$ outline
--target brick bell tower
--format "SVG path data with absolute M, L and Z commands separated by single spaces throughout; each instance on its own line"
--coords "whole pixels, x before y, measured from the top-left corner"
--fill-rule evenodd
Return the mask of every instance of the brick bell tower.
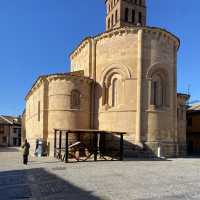
M 108 31 L 112 29 L 121 27 L 126 26 L 145 26 L 146 24 L 146 4 L 145 0 L 105 0 L 107 10 L 106 23 L 106 31 Z

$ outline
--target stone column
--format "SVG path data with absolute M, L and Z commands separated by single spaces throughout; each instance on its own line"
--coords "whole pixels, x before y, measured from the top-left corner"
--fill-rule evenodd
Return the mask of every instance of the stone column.
M 40 109 L 43 110 L 43 120 L 42 118 L 43 122 L 43 139 L 46 141 L 48 137 L 49 133 L 48 130 L 48 126 L 49 114 L 48 116 L 49 108 L 49 84 L 47 80 L 45 78 L 44 85 L 43 101 L 43 108 Z
M 96 40 L 92 39 L 91 52 L 91 77 L 94 81 L 94 83 L 92 83 L 91 94 L 91 111 L 90 113 L 91 117 L 90 115 L 91 121 L 91 127 L 89 127 L 93 129 L 95 128 L 95 124 L 96 116 L 95 118 L 96 110 Z
M 173 108 L 174 116 L 173 114 L 174 118 L 173 120 L 174 122 L 174 141 L 176 145 L 176 156 L 180 155 L 179 154 L 178 135 L 178 131 L 177 114 L 177 50 L 175 46 L 174 47 L 174 73 L 173 80 L 174 78 L 173 83 L 174 83 L 173 88 L 173 93 L 172 91 L 173 97 Z
M 92 70 L 92 74 L 91 78 L 95 80 L 96 80 L 96 40 L 92 39 L 92 52 L 91 57 L 92 55 L 91 59 L 93 60 L 91 60 Z
M 137 144 L 141 144 L 141 127 L 142 109 L 142 57 L 143 39 L 143 31 L 141 28 L 138 32 L 138 50 L 137 73 L 137 105 L 136 122 L 136 135 L 135 139 Z

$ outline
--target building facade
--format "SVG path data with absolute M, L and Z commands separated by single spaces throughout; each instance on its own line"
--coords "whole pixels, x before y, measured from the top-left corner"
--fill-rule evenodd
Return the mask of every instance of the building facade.
M 187 111 L 187 150 L 189 155 L 200 155 L 200 104 L 193 104 Z
M 69 129 L 86 128 L 114 131 L 122 131 L 127 133 L 125 138 L 126 144 L 126 153 L 130 155 L 134 150 L 133 146 L 137 146 L 146 151 L 152 152 L 152 154 L 157 155 L 159 146 L 163 156 L 176 156 L 185 153 L 186 145 L 183 121 L 179 124 L 179 119 L 177 115 L 178 101 L 185 105 L 187 98 L 183 95 L 177 95 L 177 53 L 180 43 L 178 38 L 171 33 L 161 28 L 152 27 L 146 26 L 146 4 L 145 0 L 130 1 L 126 0 L 105 0 L 107 10 L 106 23 L 106 32 L 100 34 L 94 37 L 89 37 L 82 41 L 76 49 L 70 54 L 71 66 L 71 73 L 65 74 L 58 74 L 40 77 L 29 92 L 26 98 L 26 137 L 34 143 L 36 137 L 42 137 L 48 141 L 52 150 L 53 146 L 53 128 L 59 128 Z
M 20 146 L 21 144 L 21 119 L 20 117 L 6 116 L 0 115 L 0 147 L 5 147 Z
M 179 147 L 179 148 L 176 149 L 180 152 L 177 152 L 178 155 L 180 155 L 184 156 L 188 154 L 187 149 L 187 119 L 186 115 L 188 107 L 188 103 L 190 96 L 190 95 L 178 93 L 177 96 L 177 122 L 178 128 L 177 133 L 178 131 L 177 139 Z

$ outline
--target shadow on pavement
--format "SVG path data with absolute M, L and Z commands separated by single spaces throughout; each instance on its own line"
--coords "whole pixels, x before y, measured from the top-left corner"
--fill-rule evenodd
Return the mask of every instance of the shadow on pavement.
M 0 152 L 19 152 L 19 147 L 0 147 Z
M 29 162 L 31 165 L 35 165 L 39 164 L 37 165 L 42 164 L 51 164 L 56 163 L 60 163 L 62 162 L 58 160 L 56 161 L 45 161 L 41 160 L 39 161 L 29 161 Z
M 181 157 L 179 158 L 188 159 L 200 159 L 200 155 L 190 155 Z
M 165 162 L 169 161 L 167 162 L 173 161 L 171 159 L 167 158 L 157 158 L 159 157 L 155 158 L 157 157 L 153 158 L 133 158 L 135 157 L 131 158 L 132 157 L 128 158 L 125 158 L 124 161 L 152 161 L 150 162 L 155 161 L 167 161 Z
M 35 169 L 20 170 L 0 172 L 0 196 L 2 200 L 13 200 L 32 199 L 37 200 L 41 199 L 46 200 L 85 200 L 101 200 L 100 198 L 93 195 L 91 191 L 86 191 L 59 177 L 47 171 L 43 168 L 39 168 Z

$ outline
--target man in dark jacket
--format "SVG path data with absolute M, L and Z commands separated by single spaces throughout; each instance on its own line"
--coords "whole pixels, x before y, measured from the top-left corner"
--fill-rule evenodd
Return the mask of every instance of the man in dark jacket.
M 23 164 L 27 165 L 28 161 L 29 152 L 30 146 L 30 145 L 27 140 L 26 138 L 25 142 L 22 147 L 23 149 Z

